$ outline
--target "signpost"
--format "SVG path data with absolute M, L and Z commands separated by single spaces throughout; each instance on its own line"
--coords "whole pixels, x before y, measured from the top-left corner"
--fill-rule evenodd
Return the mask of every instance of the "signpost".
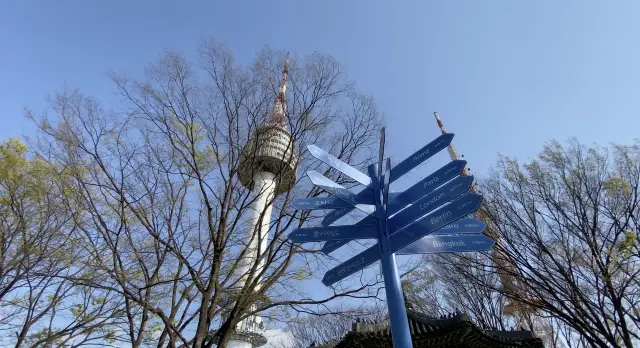
M 488 237 L 481 235 L 468 235 L 458 236 L 436 235 L 429 235 L 397 251 L 397 254 L 403 255 L 440 253 L 445 252 L 471 252 L 488 251 L 493 247 L 494 241 Z
M 371 183 L 371 178 L 356 169 L 345 163 L 321 149 L 315 145 L 308 145 L 307 148 L 313 156 L 332 167 L 357 181 L 361 184 L 368 187 Z
M 421 217 L 422 217 L 458 196 L 469 191 L 473 180 L 473 176 L 459 177 L 435 190 L 431 193 L 417 200 L 409 207 L 401 211 L 395 215 L 389 221 L 389 230 L 392 235 Z
M 435 234 L 444 235 L 465 234 L 481 234 L 484 230 L 486 228 L 486 224 L 483 222 L 474 218 L 464 218 L 460 219 L 453 223 L 445 226 L 432 233 Z
M 445 183 L 459 175 L 466 165 L 467 162 L 463 160 L 454 160 L 412 186 L 408 189 L 401 193 L 396 194 L 395 198 L 391 200 L 388 209 L 389 214 L 392 215 L 396 213 L 401 209 L 437 188 L 439 186 Z
M 390 180 L 391 183 L 443 149 L 447 147 L 451 142 L 454 136 L 454 133 L 448 133 L 440 136 L 404 160 L 397 166 L 392 169 Z M 322 221 L 322 226 L 327 226 L 349 213 L 353 209 L 341 209 L 328 214 Z M 382 150 L 379 154 L 379 177 L 381 176 L 383 152 Z M 364 189 L 357 195 L 361 197 L 365 197 L 369 194 L 368 189 Z M 381 148 L 384 149 L 384 128 L 383 130 L 381 140 Z
M 293 207 L 299 210 L 331 209 L 351 208 L 352 206 L 350 203 L 334 197 L 312 197 L 310 198 L 305 198 L 297 199 L 292 202 Z
M 441 185 L 458 176 L 467 163 L 463 160 L 455 160 L 444 166 L 403 192 L 394 194 L 395 198 L 391 199 L 387 207 L 387 212 L 391 220 L 395 219 L 398 211 L 432 191 Z M 343 240 L 329 241 L 323 246 L 322 251 L 327 255 L 351 241 L 348 239 Z M 364 223 L 371 223 L 368 220 Z
M 305 242 L 316 242 L 332 240 L 349 239 L 355 238 L 362 239 L 376 239 L 378 234 L 376 225 L 348 225 L 346 226 L 316 227 L 306 228 L 299 228 L 290 233 L 288 237 L 294 242 L 298 243 Z
M 380 244 L 375 244 L 374 246 L 370 247 L 364 251 L 344 262 L 340 265 L 328 271 L 323 278 L 322 282 L 327 286 L 337 282 L 365 268 L 375 262 L 381 259 Z
M 355 194 L 317 172 L 311 170 L 307 173 L 313 184 L 327 191 L 332 196 L 297 199 L 292 204 L 295 208 L 304 210 L 333 209 L 322 221 L 320 227 L 298 228 L 288 235 L 290 240 L 297 243 L 326 241 L 322 251 L 327 254 L 354 239 L 377 239 L 377 243 L 330 270 L 324 276 L 322 282 L 329 286 L 363 269 L 377 261 L 381 261 L 394 348 L 410 348 L 412 344 L 395 255 L 449 252 L 469 252 L 490 250 L 494 243 L 491 239 L 481 234 L 486 225 L 477 219 L 464 217 L 478 210 L 482 201 L 482 196 L 469 192 L 473 180 L 472 176 L 459 176 L 467 161 L 453 160 L 402 193 L 389 193 L 390 184 L 450 144 L 455 134 L 443 134 L 392 168 L 388 157 L 383 165 L 385 140 L 383 127 L 381 135 L 378 164 L 369 165 L 366 175 L 314 145 L 307 146 L 313 156 L 365 186 L 361 193 Z M 329 226 L 355 208 L 370 214 L 354 225 L 340 226 Z
M 333 195 L 348 203 L 352 206 L 361 210 L 370 215 L 374 210 L 371 200 L 355 194 L 317 172 L 311 170 L 307 172 L 307 174 L 314 185 L 318 186 Z
M 481 195 L 473 194 L 469 193 L 462 196 L 453 201 L 449 204 L 441 209 L 423 217 L 405 229 L 391 236 L 391 241 L 393 252 L 394 252 L 439 229 L 461 218 L 474 212 L 479 208 L 483 198 Z

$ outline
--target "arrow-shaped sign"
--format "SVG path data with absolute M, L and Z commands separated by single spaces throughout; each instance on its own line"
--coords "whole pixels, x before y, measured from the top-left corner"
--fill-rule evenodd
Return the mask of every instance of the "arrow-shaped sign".
M 454 160 L 445 165 L 401 193 L 391 200 L 387 208 L 388 216 L 391 216 L 409 204 L 413 203 L 417 200 L 460 174 L 467 162 L 464 160 Z
M 328 271 L 324 276 L 322 281 L 324 285 L 328 286 L 345 278 L 367 267 L 381 258 L 380 244 L 375 244 L 347 261 Z
M 307 148 L 312 155 L 316 158 L 325 163 L 355 180 L 365 186 L 369 186 L 371 183 L 371 179 L 370 177 L 328 153 L 315 145 L 308 145 Z
M 321 223 L 322 226 L 328 226 L 330 225 L 353 210 L 353 208 L 348 208 L 344 209 L 340 209 L 332 211 L 324 217 Z M 373 202 L 373 197 L 371 189 L 365 188 L 357 194 L 359 199 L 369 199 Z M 368 169 L 375 168 L 377 164 L 371 164 Z
M 444 236 L 446 235 L 428 235 L 409 245 L 399 250 L 397 254 L 407 255 L 412 254 L 452 253 L 453 252 L 469 252 L 488 251 L 494 246 L 495 242 L 489 237 L 482 235 Z
M 467 193 L 454 200 L 449 204 L 438 210 L 430 214 L 425 216 L 402 230 L 392 235 L 390 240 L 392 252 L 395 252 L 423 237 L 459 219 L 476 211 L 480 206 L 483 200 L 483 196 L 471 193 Z
M 434 235 L 445 235 L 468 234 L 479 234 L 483 232 L 486 227 L 485 223 L 477 219 L 473 218 L 463 218 L 458 220 L 453 223 L 447 225 L 432 233 Z
M 375 206 L 372 206 L 373 202 L 365 199 L 355 194 L 317 172 L 312 170 L 307 172 L 307 173 L 313 184 L 320 187 L 324 190 L 368 214 L 375 212 Z
M 462 169 L 466 165 L 466 161 L 452 161 L 434 173 L 402 193 L 393 198 L 388 205 L 388 214 L 392 215 L 388 222 L 390 233 L 393 233 L 403 227 L 412 222 L 421 216 L 433 210 L 468 190 L 473 180 L 472 176 L 460 177 L 443 186 L 432 193 L 423 196 L 418 192 L 430 192 L 435 188 L 445 182 L 458 175 Z M 326 242 L 321 251 L 327 255 L 343 246 L 352 240 L 347 239 Z M 416 197 L 421 201 L 414 201 L 412 206 L 396 214 L 399 209 L 403 208 L 407 205 L 407 201 Z M 458 186 L 459 182 L 464 184 L 468 182 L 467 187 Z M 367 224 L 376 223 L 366 220 Z M 374 217 L 370 216 L 361 221 Z
M 335 197 L 311 197 L 309 198 L 305 198 L 295 199 L 291 204 L 295 209 L 302 210 L 331 209 L 349 208 L 353 207 L 350 203 Z
M 440 136 L 404 160 L 392 168 L 391 172 L 390 181 L 393 182 L 431 157 L 435 154 L 448 146 L 452 141 L 454 134 L 452 133 L 448 133 Z
M 460 195 L 469 191 L 473 180 L 473 176 L 460 176 L 414 202 L 412 205 L 393 216 L 388 222 L 388 227 L 390 234 L 393 234 L 410 224 L 421 217 L 431 212 Z
M 323 246 L 322 251 L 325 255 L 329 255 L 332 252 L 338 249 L 344 245 L 355 239 L 350 238 L 350 239 L 337 240 L 327 241 Z M 377 224 L 377 221 L 374 215 L 369 215 L 364 218 L 354 225 L 356 226 L 361 225 L 366 225 Z
M 391 169 L 390 182 L 394 182 L 394 181 L 434 155 L 449 145 L 454 137 L 454 133 L 448 133 L 440 136 L 398 164 Z M 329 214 L 322 220 L 322 225 L 326 227 L 351 211 L 350 209 L 340 209 Z M 369 189 L 365 189 L 357 195 L 366 194 Z M 384 146 L 384 140 L 381 140 L 381 146 Z
M 473 194 L 468 194 L 459 198 L 441 210 L 424 218 L 392 237 L 391 242 L 393 251 L 399 245 L 411 240 L 415 236 L 424 236 L 428 234 L 430 229 L 436 228 L 455 220 L 456 216 L 460 217 L 471 213 L 478 209 L 483 198 L 479 195 Z M 403 248 L 398 252 L 404 254 L 450 252 L 461 252 L 482 251 L 491 249 L 494 243 L 490 238 L 482 235 L 456 236 L 445 236 L 438 235 L 424 237 L 408 247 Z M 380 246 L 376 244 L 327 272 L 321 281 L 327 286 L 339 281 L 367 267 L 380 259 Z M 420 222 L 424 220 L 429 220 L 424 224 Z M 415 231 L 420 227 L 422 231 Z
M 344 239 L 372 239 L 378 237 L 377 225 L 348 225 L 344 226 L 315 227 L 305 228 L 299 228 L 290 233 L 288 237 L 291 240 L 296 243 L 311 242 L 317 242 Z

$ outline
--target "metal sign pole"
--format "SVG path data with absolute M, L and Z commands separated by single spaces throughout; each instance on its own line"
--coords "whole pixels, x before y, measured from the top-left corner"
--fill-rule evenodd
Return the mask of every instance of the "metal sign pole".
M 413 348 L 407 314 L 396 263 L 395 254 L 389 252 L 389 248 L 387 251 L 383 251 L 381 262 L 385 286 L 385 290 L 387 299 L 393 343 L 393 347 L 408 348 Z M 388 242 L 383 244 L 387 244 L 388 249 Z
M 387 158 L 386 165 L 386 169 L 383 183 L 383 178 L 378 178 L 377 184 L 374 189 L 374 196 L 378 218 L 380 235 L 379 238 L 381 249 L 381 262 L 391 328 L 393 344 L 394 347 L 405 348 L 413 348 L 406 310 L 405 302 L 396 263 L 395 255 L 391 249 L 386 216 L 386 201 L 388 197 L 388 192 L 390 172 L 390 162 Z M 382 162 L 378 165 L 382 168 Z M 385 196 L 381 202 L 381 196 Z M 380 187 L 383 191 L 381 195 Z

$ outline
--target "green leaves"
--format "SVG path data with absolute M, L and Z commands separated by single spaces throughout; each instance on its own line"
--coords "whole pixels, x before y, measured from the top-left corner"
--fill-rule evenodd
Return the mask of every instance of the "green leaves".
M 105 335 L 105 339 L 107 343 L 111 344 L 115 342 L 116 335 L 115 331 L 108 331 Z
M 634 232 L 629 230 L 625 231 L 623 239 L 617 243 L 617 251 L 625 258 L 630 257 L 634 247 L 637 242 L 637 234 Z
M 75 317 L 78 318 L 82 315 L 84 311 L 84 307 L 82 304 L 78 303 L 73 305 L 68 309 L 71 314 Z
M 293 279 L 297 280 L 298 281 L 302 281 L 311 279 L 313 275 L 306 267 L 297 267 L 293 272 Z
M 621 195 L 628 196 L 631 192 L 631 188 L 629 182 L 622 178 L 616 177 L 612 177 L 605 181 L 603 187 L 607 194 L 611 196 Z

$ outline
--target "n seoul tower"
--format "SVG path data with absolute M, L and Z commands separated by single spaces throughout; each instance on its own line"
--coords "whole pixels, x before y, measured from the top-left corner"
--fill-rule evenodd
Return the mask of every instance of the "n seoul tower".
M 238 176 L 243 186 L 250 190 L 253 196 L 248 212 L 244 242 L 247 249 L 242 259 L 238 261 L 237 273 L 238 279 L 237 288 L 242 288 L 247 281 L 253 267 L 258 257 L 262 257 L 251 279 L 261 272 L 265 265 L 265 261 L 263 256 L 266 252 L 273 199 L 279 195 L 288 191 L 295 185 L 298 160 L 294 145 L 294 140 L 287 129 L 286 120 L 286 94 L 289 58 L 288 54 L 285 60 L 278 94 L 275 99 L 272 111 L 264 124 L 257 127 L 253 135 L 241 152 Z M 228 348 L 248 348 L 259 347 L 267 343 L 262 332 L 262 319 L 258 316 L 251 316 L 238 323 L 231 339 L 228 344 Z

